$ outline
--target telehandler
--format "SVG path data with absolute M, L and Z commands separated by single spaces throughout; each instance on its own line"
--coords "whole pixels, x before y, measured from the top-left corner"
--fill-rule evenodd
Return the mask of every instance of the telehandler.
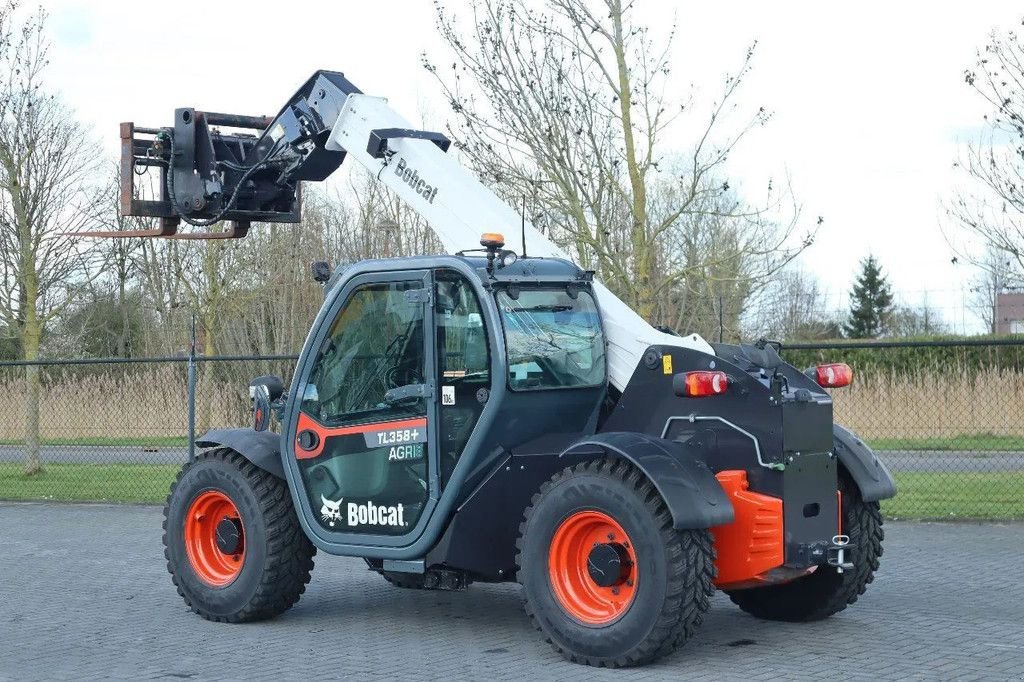
M 425 218 L 451 255 L 363 261 L 334 273 L 326 262 L 314 263 L 313 276 L 324 284 L 325 300 L 309 332 L 289 385 L 267 376 L 252 380 L 253 428 L 213 430 L 196 440 L 201 453 L 183 466 L 165 507 L 164 547 L 173 583 L 192 611 L 212 621 L 241 622 L 271 618 L 296 603 L 308 583 L 316 551 L 359 558 L 394 586 L 421 589 L 462 589 L 474 582 L 520 582 L 528 615 L 556 650 L 572 661 L 599 666 L 638 666 L 668 654 L 692 637 L 718 588 L 747 613 L 766 620 L 807 621 L 828 617 L 858 600 L 879 566 L 883 536 L 879 502 L 897 492 L 888 470 L 860 439 L 834 422 L 829 390 L 852 382 L 850 367 L 833 363 L 801 371 L 779 359 L 777 343 L 711 344 L 696 335 L 679 336 L 654 329 L 455 161 L 446 135 L 415 129 L 381 98 L 364 95 L 339 72 L 316 72 L 273 118 L 176 109 L 173 127 L 144 128 L 122 123 L 122 212 L 160 219 L 153 230 L 91 234 L 104 236 L 218 239 L 244 237 L 252 222 L 298 222 L 302 181 L 323 181 L 350 155 Z M 159 197 L 139 199 L 133 178 L 151 166 L 159 172 Z M 227 230 L 205 230 L 225 219 Z M 281 433 L 267 430 L 273 414 Z M 182 221 L 201 231 L 179 232 Z

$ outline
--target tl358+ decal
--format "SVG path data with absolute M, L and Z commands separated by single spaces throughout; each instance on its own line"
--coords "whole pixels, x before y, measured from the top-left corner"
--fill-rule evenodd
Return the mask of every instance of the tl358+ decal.
M 388 461 L 405 461 L 423 459 L 423 445 L 426 441 L 426 429 L 414 426 L 410 428 L 388 429 L 373 431 L 364 433 L 365 443 L 368 448 L 372 449 L 389 447 Z

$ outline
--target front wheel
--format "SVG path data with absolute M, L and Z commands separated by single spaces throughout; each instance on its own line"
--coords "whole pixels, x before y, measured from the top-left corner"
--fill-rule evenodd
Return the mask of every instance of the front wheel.
M 517 557 L 518 579 L 524 591 L 526 611 L 554 648 L 571 661 L 590 665 L 616 667 L 642 665 L 672 652 L 693 634 L 709 607 L 713 589 L 714 557 L 710 534 L 705 530 L 676 531 L 667 507 L 650 482 L 636 468 L 621 460 L 596 460 L 565 469 L 543 485 L 527 510 L 520 528 Z
M 855 602 L 866 590 L 879 566 L 884 536 L 882 518 L 878 502 L 866 502 L 862 500 L 858 488 L 844 475 L 840 475 L 840 487 L 842 498 L 843 532 L 849 536 L 854 567 L 840 574 L 829 565 L 819 566 L 814 573 L 785 584 L 727 592 L 731 600 L 745 612 L 762 619 L 795 622 L 803 622 L 824 619 L 844 609 Z
M 203 453 L 185 465 L 171 488 L 164 511 L 163 538 L 168 569 L 178 592 L 193 611 L 209 621 L 242 622 L 266 619 L 285 611 L 298 601 L 310 579 L 315 548 L 301 529 L 285 482 L 260 469 L 234 451 L 222 449 Z

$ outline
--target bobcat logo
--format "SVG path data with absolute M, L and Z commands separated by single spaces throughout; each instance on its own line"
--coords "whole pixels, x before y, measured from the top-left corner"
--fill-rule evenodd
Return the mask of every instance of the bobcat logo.
M 330 527 L 334 527 L 336 522 L 340 521 L 342 517 L 340 509 L 343 499 L 343 497 L 336 501 L 329 500 L 321 493 L 322 506 L 320 510 L 322 521 L 327 523 Z

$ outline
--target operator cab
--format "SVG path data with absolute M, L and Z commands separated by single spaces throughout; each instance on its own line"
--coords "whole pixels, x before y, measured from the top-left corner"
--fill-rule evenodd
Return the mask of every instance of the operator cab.
M 325 542 L 354 546 L 402 546 L 421 534 L 447 488 L 462 492 L 505 451 L 548 432 L 585 432 L 607 388 L 605 344 L 600 315 L 590 288 L 590 276 L 571 263 L 556 259 L 500 258 L 468 256 L 418 257 L 360 262 L 334 278 L 299 361 L 290 399 L 299 402 L 284 426 L 287 466 L 294 466 L 303 487 L 294 491 L 297 503 L 309 507 L 304 517 L 319 521 L 309 529 Z

